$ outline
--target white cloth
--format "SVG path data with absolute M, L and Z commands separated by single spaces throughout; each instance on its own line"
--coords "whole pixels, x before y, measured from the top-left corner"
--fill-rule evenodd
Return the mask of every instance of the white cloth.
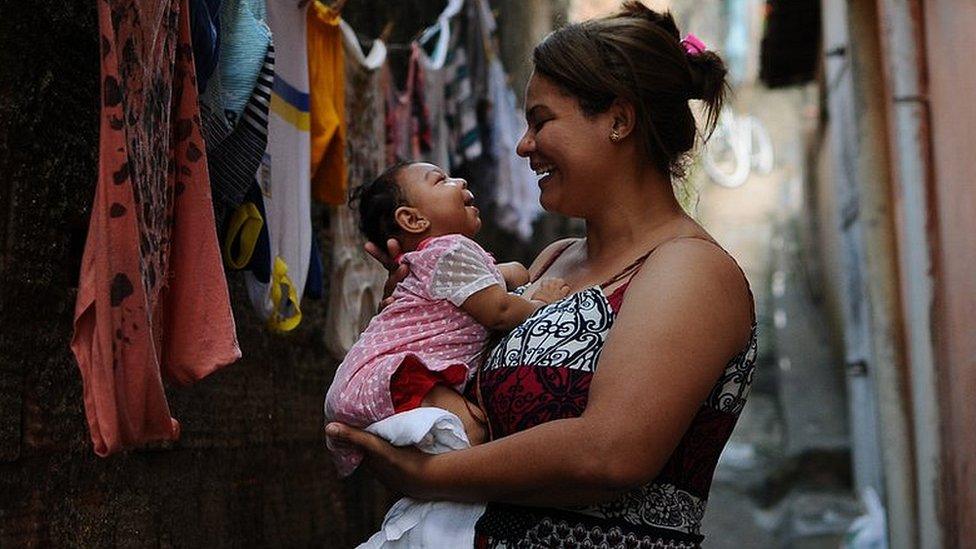
M 539 202 L 539 190 L 536 177 L 527 160 L 518 156 L 516 152 L 517 144 L 526 127 L 525 119 L 519 116 L 515 97 L 501 63 L 496 56 L 489 63 L 489 92 L 492 104 L 492 151 L 497 164 L 495 185 L 496 221 L 499 226 L 512 231 L 523 241 L 531 240 L 534 220 L 543 212 Z
M 426 30 L 419 40 L 421 45 L 419 59 L 423 71 L 425 102 L 428 110 L 431 134 L 431 150 L 426 155 L 426 160 L 446 170 L 450 169 L 451 130 L 447 121 L 445 89 L 446 75 L 444 67 L 451 35 L 451 18 L 458 13 L 463 3 L 461 0 L 452 0 L 438 18 L 437 23 Z M 427 53 L 427 43 L 431 40 L 435 40 L 431 54 Z
M 484 504 L 462 503 L 435 501 L 423 501 L 411 498 L 402 498 L 394 504 L 385 517 L 380 531 L 358 547 L 362 549 L 393 548 L 428 549 L 473 547 L 476 523 L 486 509 Z M 450 412 L 438 408 L 422 407 L 397 414 L 368 426 L 365 430 L 383 438 L 396 446 L 412 445 L 427 453 L 436 454 L 470 447 L 460 419 Z
M 292 317 L 300 313 L 285 305 L 271 303 L 272 285 L 279 284 L 285 297 L 289 294 L 283 276 L 275 276 L 275 265 L 281 265 L 286 269 L 287 283 L 296 295 L 296 302 L 300 303 L 309 269 L 312 243 L 310 208 L 310 149 L 309 86 L 306 35 L 306 9 L 296 9 L 294 2 L 271 1 L 267 3 L 268 21 L 278 55 L 275 66 L 275 78 L 270 107 L 268 134 L 268 149 L 257 175 L 264 195 L 273 271 L 271 284 L 261 284 L 249 272 L 246 276 L 249 293 L 258 310 L 264 318 L 275 316 Z

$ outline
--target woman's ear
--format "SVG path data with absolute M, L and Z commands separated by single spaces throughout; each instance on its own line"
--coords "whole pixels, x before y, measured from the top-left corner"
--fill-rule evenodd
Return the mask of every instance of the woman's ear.
M 405 232 L 409 234 L 420 234 L 428 230 L 430 223 L 416 208 L 408 206 L 401 206 L 396 209 L 394 216 L 398 226 Z
M 624 139 L 634 131 L 636 124 L 636 112 L 632 102 L 618 98 L 614 100 L 609 111 L 611 118 L 611 127 L 610 132 L 616 135 L 616 140 Z

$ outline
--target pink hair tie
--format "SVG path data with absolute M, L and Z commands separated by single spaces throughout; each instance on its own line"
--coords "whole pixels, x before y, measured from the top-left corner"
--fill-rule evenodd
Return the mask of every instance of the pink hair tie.
M 698 37 L 693 34 L 689 33 L 680 42 L 689 56 L 697 56 L 702 54 L 707 50 L 707 46 Z

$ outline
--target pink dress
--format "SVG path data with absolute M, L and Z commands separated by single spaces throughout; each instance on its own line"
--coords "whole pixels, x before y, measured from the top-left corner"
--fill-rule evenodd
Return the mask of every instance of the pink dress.
M 492 257 L 475 242 L 461 235 L 445 235 L 423 241 L 417 250 L 404 254 L 400 261 L 409 265 L 410 273 L 393 291 L 394 302 L 373 319 L 340 365 L 325 400 L 326 421 L 338 421 L 362 428 L 394 414 L 390 385 L 391 378 L 407 357 L 412 357 L 433 372 L 441 372 L 453 366 L 463 366 L 468 373 L 465 383 L 477 367 L 476 361 L 488 337 L 488 330 L 459 307 L 471 295 L 494 284 L 506 285 Z M 362 454 L 350 448 L 330 445 L 339 474 L 345 476 L 351 473 L 362 459 Z M 455 389 L 464 390 L 462 382 Z

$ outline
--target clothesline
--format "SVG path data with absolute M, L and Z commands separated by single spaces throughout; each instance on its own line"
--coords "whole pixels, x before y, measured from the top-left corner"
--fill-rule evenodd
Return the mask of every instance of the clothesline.
M 140 0 L 116 0 L 118 11 L 98 2 L 104 99 L 101 114 L 99 179 L 79 285 L 72 349 L 81 368 L 89 427 L 99 455 L 179 437 L 179 425 L 170 414 L 161 380 L 164 376 L 189 384 L 240 357 L 224 270 L 241 269 L 254 313 L 277 333 L 294 329 L 302 321 L 302 299 L 329 288 L 325 340 L 330 352 L 343 355 L 376 310 L 386 276 L 382 267 L 363 253 L 356 215 L 346 204 L 346 189 L 372 179 L 397 160 L 430 161 L 468 178 L 478 200 L 491 202 L 496 224 L 527 240 L 539 210 L 536 177 L 514 150 L 524 124 L 496 51 L 494 17 L 485 0 L 450 0 L 435 24 L 406 45 L 368 39 L 367 52 L 352 29 L 323 3 L 296 10 L 294 0 L 181 0 L 166 5 L 167 16 L 151 21 L 136 17 Z M 311 197 L 330 205 L 328 272 L 324 272 L 311 214 Z M 412 47 L 404 90 L 391 81 L 387 50 Z M 130 56 L 131 36 L 139 44 L 155 39 L 173 64 L 145 63 L 139 48 Z M 154 86 L 144 87 L 143 73 L 130 67 L 151 66 Z M 435 39 L 430 52 L 414 45 Z M 133 144 L 123 138 L 130 133 L 144 136 Z M 160 24 L 173 18 L 179 25 Z

